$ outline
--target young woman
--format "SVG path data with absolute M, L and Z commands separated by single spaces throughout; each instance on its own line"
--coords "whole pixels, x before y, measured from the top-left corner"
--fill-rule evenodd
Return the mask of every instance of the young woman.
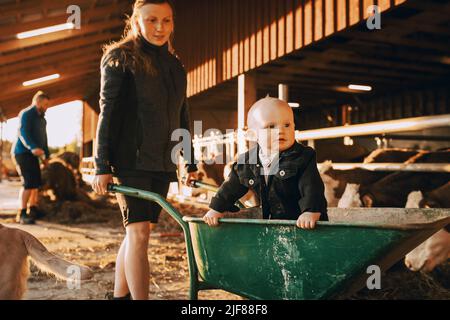
M 96 176 L 93 182 L 93 189 L 100 194 L 106 194 L 108 183 L 112 182 L 150 191 L 166 196 L 170 181 L 176 180 L 176 166 L 171 159 L 171 152 L 176 143 L 171 141 L 171 133 L 178 128 L 189 129 L 188 108 L 186 98 L 186 73 L 182 65 L 174 53 L 171 42 L 174 30 L 174 8 L 170 0 L 137 0 L 134 5 L 133 12 L 127 23 L 122 40 L 106 46 L 101 65 L 100 114 L 97 133 L 95 161 L 96 165 Z M 149 266 L 147 253 L 150 229 L 157 223 L 160 209 L 157 205 L 143 200 L 117 194 L 126 230 L 126 235 L 117 255 L 115 278 L 114 299 L 148 299 L 149 285 Z M 196 167 L 191 159 L 186 159 L 192 164 L 188 166 L 188 183 L 195 178 Z

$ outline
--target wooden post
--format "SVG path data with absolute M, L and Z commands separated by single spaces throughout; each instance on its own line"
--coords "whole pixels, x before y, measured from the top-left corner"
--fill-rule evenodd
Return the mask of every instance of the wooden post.
M 1 113 L 0 114 L 0 183 L 2 182 L 3 172 L 3 144 L 4 146 L 3 137 L 3 120 L 1 117 Z M 1 109 L 0 111 L 1 112 Z
M 0 182 L 2 182 L 3 172 L 3 156 L 4 146 L 3 135 L 4 123 L 6 123 L 6 117 L 4 117 L 2 108 L 0 106 Z
M 241 74 L 238 78 L 238 154 L 246 152 L 247 148 L 246 142 L 243 130 L 247 129 L 246 128 L 247 114 L 249 109 L 256 100 L 256 86 L 254 77 L 248 74 Z
M 287 84 L 279 84 L 278 87 L 278 98 L 283 101 L 288 102 L 289 98 L 289 88 Z
M 80 159 L 83 159 L 85 155 L 85 121 L 86 113 L 85 109 L 86 107 L 86 103 L 83 99 L 82 104 L 82 112 L 81 119 L 82 117 L 81 124 L 81 142 L 80 155 Z

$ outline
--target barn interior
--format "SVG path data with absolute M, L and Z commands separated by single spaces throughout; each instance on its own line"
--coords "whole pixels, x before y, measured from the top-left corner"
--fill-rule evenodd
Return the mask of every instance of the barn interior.
M 179 181 L 170 187 L 170 199 L 178 209 L 197 215 L 203 214 L 217 187 L 226 179 L 227 167 L 236 155 L 248 149 L 249 143 L 243 134 L 247 128 L 247 112 L 254 102 L 268 95 L 288 102 L 294 111 L 297 142 L 315 149 L 329 207 L 379 207 L 450 208 L 450 0 L 444 0 L 175 0 L 175 24 L 174 47 L 186 70 L 188 83 L 187 92 L 191 121 L 201 121 L 201 130 L 194 132 L 193 140 L 203 179 L 196 188 L 186 187 Z M 99 114 L 100 66 L 104 45 L 121 39 L 126 19 L 132 12 L 133 0 L 0 0 L 0 85 L 4 88 L 0 97 L 0 124 L 2 128 L 28 106 L 36 90 L 43 90 L 51 96 L 50 104 L 55 107 L 71 101 L 82 101 L 81 141 L 77 154 L 53 155 L 66 163 L 75 176 L 64 181 L 76 181 L 79 185 L 48 198 L 41 204 L 51 213 L 49 218 L 62 224 L 95 222 L 96 206 L 86 207 L 81 199 L 97 201 L 89 186 L 94 176 L 94 151 Z M 0 136 L 0 223 L 11 223 L 16 211 L 18 174 L 10 155 L 11 144 Z M 433 275 L 437 280 L 423 292 L 405 288 L 402 297 L 450 299 L 448 279 L 449 266 L 447 261 Z M 152 293 L 162 298 L 187 298 L 176 291 L 187 286 L 182 275 L 175 279 L 176 285 L 170 286 L 164 277 L 158 274 Z M 175 237 L 172 256 L 153 262 L 174 273 L 185 258 L 181 241 Z M 431 278 L 409 274 L 403 278 L 396 272 L 392 287 L 400 281 L 419 287 Z M 160 234 L 181 234 L 177 224 L 164 220 L 157 230 Z M 101 223 L 107 223 L 112 211 L 120 221 L 120 213 L 114 203 L 102 209 Z M 31 36 L 27 33 L 53 26 L 61 27 L 60 31 Z M 29 298 L 49 298 L 36 283 Z M 118 239 L 107 240 L 106 232 L 98 235 L 100 244 L 110 241 L 112 249 L 118 246 Z M 391 289 L 372 297 L 377 299 L 398 298 Z M 62 183 L 64 174 L 56 171 L 51 175 L 55 181 L 50 189 Z M 74 248 L 75 255 L 90 254 L 80 239 L 80 248 Z M 104 268 L 105 281 L 111 281 L 113 269 Z M 208 165 L 207 162 L 221 157 L 224 163 Z M 64 236 L 77 234 L 76 230 L 63 229 Z M 214 293 L 209 298 L 235 298 Z M 365 299 L 369 294 L 360 292 L 354 297 Z M 259 203 L 253 199 L 247 199 L 249 206 Z M 76 193 L 74 208 L 68 204 Z M 450 216 L 448 209 L 442 209 L 442 216 Z M 60 288 L 52 291 L 52 295 L 63 292 Z M 64 252 L 64 248 L 55 246 L 55 251 Z M 104 255 L 103 260 L 110 261 L 113 257 Z M 38 79 L 38 84 L 25 83 Z M 62 235 L 52 231 L 55 238 Z M 57 210 L 65 211 L 59 217 Z

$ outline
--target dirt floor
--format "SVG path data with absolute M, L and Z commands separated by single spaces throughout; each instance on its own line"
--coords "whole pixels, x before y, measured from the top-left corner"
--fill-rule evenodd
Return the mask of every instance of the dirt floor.
M 38 300 L 105 299 L 108 292 L 112 292 L 115 266 L 115 258 L 123 236 L 122 228 L 112 228 L 102 224 L 85 224 L 72 227 L 45 222 L 41 222 L 33 226 L 22 226 L 12 223 L 10 219 L 0 219 L 0 223 L 10 227 L 16 227 L 27 231 L 34 235 L 42 241 L 50 251 L 72 261 L 88 266 L 94 271 L 95 275 L 93 279 L 83 282 L 80 289 L 68 290 L 66 282 L 57 280 L 50 276 L 39 272 L 36 267 L 31 266 L 31 275 L 28 282 L 28 289 L 25 299 Z M 151 237 L 148 255 L 151 267 L 150 280 L 150 299 L 188 299 L 188 271 L 183 237 L 176 237 Z M 240 299 L 240 298 L 222 291 L 211 291 L 199 294 L 202 299 Z
M 44 202 L 43 206 L 50 212 L 45 219 L 32 226 L 22 226 L 15 224 L 10 210 L 0 210 L 0 223 L 10 227 L 16 227 L 27 231 L 34 235 L 46 245 L 49 250 L 69 260 L 89 266 L 96 272 L 94 278 L 81 284 L 81 289 L 68 289 L 66 283 L 39 272 L 33 265 L 25 299 L 39 300 L 68 299 L 105 299 L 107 294 L 112 292 L 116 254 L 124 235 L 120 213 L 113 198 L 100 199 L 90 195 L 95 203 L 88 204 L 78 201 L 55 204 L 50 201 Z M 186 253 L 181 230 L 167 214 L 162 213 L 159 224 L 151 236 L 148 254 L 151 268 L 150 277 L 150 299 L 187 299 L 189 286 Z M 430 274 L 414 273 L 399 265 L 382 277 L 382 289 L 371 291 L 365 289 L 350 297 L 338 297 L 349 299 L 450 299 L 450 262 Z M 242 299 L 241 297 L 219 290 L 200 292 L 199 299 Z M 197 205 L 172 203 L 184 214 L 201 216 L 207 208 Z

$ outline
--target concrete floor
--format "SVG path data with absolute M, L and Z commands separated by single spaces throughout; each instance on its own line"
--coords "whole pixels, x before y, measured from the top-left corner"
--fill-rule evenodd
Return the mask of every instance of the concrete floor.
M 22 183 L 18 180 L 11 181 L 3 180 L 0 184 L 0 215 L 16 214 L 18 209 L 18 194 Z

